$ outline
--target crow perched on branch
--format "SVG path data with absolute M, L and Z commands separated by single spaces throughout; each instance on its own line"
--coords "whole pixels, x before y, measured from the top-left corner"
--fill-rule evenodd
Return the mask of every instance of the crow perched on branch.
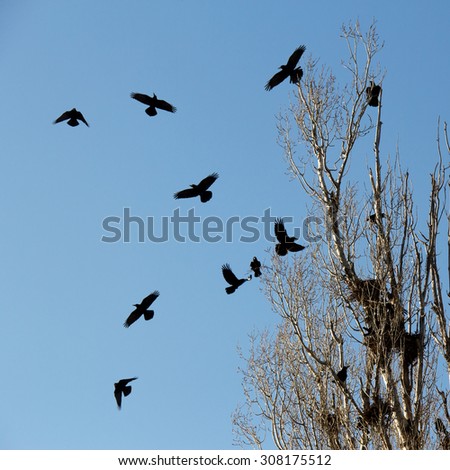
M 257 257 L 255 256 L 251 262 L 250 265 L 251 270 L 254 272 L 255 277 L 260 277 L 261 275 L 261 264 Z
M 144 111 L 150 116 L 155 116 L 157 113 L 156 108 L 170 112 L 175 113 L 177 108 L 167 102 L 163 100 L 159 100 L 153 92 L 153 97 L 144 94 L 136 93 L 131 93 L 130 96 L 134 99 L 142 103 L 147 105 L 149 107 Z
M 136 308 L 128 317 L 123 325 L 127 328 L 135 322 L 143 315 L 144 315 L 145 320 L 151 320 L 154 316 L 154 310 L 147 310 L 150 305 L 154 302 L 159 295 L 160 295 L 158 291 L 155 291 L 142 300 L 140 304 L 133 304 Z
M 219 176 L 216 172 L 204 178 L 198 185 L 194 184 L 190 184 L 191 188 L 180 191 L 174 194 L 175 199 L 185 198 L 189 198 L 199 196 L 202 203 L 206 203 L 208 201 L 212 198 L 212 192 L 207 190 L 216 180 Z
M 122 393 L 124 395 L 123 396 L 127 396 L 131 393 L 132 389 L 131 385 L 127 385 L 128 383 L 137 379 L 137 377 L 133 377 L 135 378 L 123 379 L 119 380 L 118 382 L 114 384 L 115 389 L 114 390 L 114 395 L 119 409 L 121 409 L 122 397 Z
M 369 222 L 375 223 L 377 219 L 376 214 L 374 213 L 372 214 L 370 214 L 366 221 L 371 221 Z M 386 217 L 385 213 L 380 213 L 381 219 L 382 219 Z
M 343 383 L 346 381 L 347 377 L 347 368 L 348 370 L 349 366 L 343 366 L 343 368 L 336 374 L 339 380 Z
M 79 112 L 76 108 L 72 108 L 74 109 L 65 112 L 52 123 L 54 124 L 58 123 L 68 120 L 67 124 L 72 127 L 75 127 L 79 125 L 79 124 L 78 120 L 82 121 L 85 125 L 89 127 L 88 123 L 85 119 L 81 112 Z
M 280 256 L 284 256 L 289 252 L 297 252 L 303 250 L 305 247 L 299 244 L 295 243 L 296 237 L 290 237 L 287 235 L 282 217 L 275 220 L 274 232 L 275 230 L 275 235 L 279 243 L 275 247 L 275 252 Z
M 273 88 L 281 83 L 288 77 L 290 77 L 290 83 L 296 84 L 299 83 L 303 75 L 303 71 L 301 67 L 296 67 L 298 62 L 306 49 L 304 45 L 302 45 L 295 50 L 290 57 L 286 65 L 282 65 L 278 68 L 282 70 L 275 74 L 267 83 L 265 87 L 266 90 L 269 91 Z
M 223 276 L 226 281 L 226 282 L 230 284 L 230 287 L 225 288 L 227 294 L 231 294 L 235 292 L 237 288 L 247 281 L 251 280 L 252 279 L 252 275 L 245 279 L 238 279 L 232 271 L 230 266 L 229 264 L 225 264 L 223 265 L 222 266 L 222 272 Z
M 374 107 L 378 107 L 379 103 L 378 98 L 381 91 L 381 87 L 379 85 L 375 85 L 374 81 L 370 81 L 370 86 L 366 88 L 366 93 L 367 97 L 368 105 Z

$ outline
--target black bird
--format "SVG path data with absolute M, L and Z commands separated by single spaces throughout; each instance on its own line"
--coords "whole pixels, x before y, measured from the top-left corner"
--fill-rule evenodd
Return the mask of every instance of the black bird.
M 374 213 L 370 215 L 369 216 L 366 220 L 371 222 L 374 223 L 376 222 L 377 218 L 376 219 L 376 214 Z M 381 217 L 382 219 L 386 217 L 387 216 L 383 213 L 381 213 Z
M 348 370 L 349 366 L 343 366 L 343 368 L 336 374 L 339 380 L 343 383 L 346 381 L 347 377 L 347 368 Z
M 374 107 L 378 107 L 379 103 L 378 98 L 381 91 L 381 87 L 379 85 L 375 85 L 374 81 L 370 81 L 370 86 L 366 88 L 366 93 L 367 97 L 368 105 Z
M 254 272 L 255 277 L 257 277 L 261 276 L 261 264 L 257 257 L 255 256 L 251 262 L 250 265 L 251 270 Z
M 146 320 L 151 320 L 154 316 L 154 310 L 147 310 L 148 308 L 157 298 L 160 295 L 158 291 L 155 291 L 142 300 L 140 304 L 133 304 L 136 308 L 128 317 L 123 325 L 127 328 L 139 319 L 143 314 L 145 319 Z
M 150 116 L 155 116 L 157 113 L 156 108 L 170 112 L 175 113 L 177 108 L 167 102 L 163 100 L 159 100 L 153 92 L 153 97 L 144 94 L 136 93 L 131 93 L 131 97 L 136 100 L 142 103 L 147 105 L 149 107 L 144 111 Z
M 191 188 L 180 191 L 174 194 L 175 199 L 185 198 L 189 198 L 199 196 L 202 203 L 206 203 L 208 201 L 212 198 L 212 192 L 207 189 L 217 180 L 219 176 L 217 173 L 213 173 L 202 180 L 198 185 L 194 184 L 190 184 Z
M 295 50 L 290 57 L 286 65 L 282 65 L 278 68 L 282 70 L 275 74 L 267 83 L 265 87 L 266 90 L 269 91 L 273 88 L 281 83 L 288 77 L 290 77 L 290 83 L 296 84 L 299 83 L 303 75 L 303 71 L 301 67 L 296 67 L 298 62 L 306 49 L 304 45 L 302 45 Z
M 245 279 L 238 279 L 232 271 L 230 266 L 229 264 L 226 264 L 222 265 L 222 273 L 224 278 L 230 285 L 230 287 L 225 288 L 227 294 L 231 294 L 235 292 L 237 288 L 247 281 L 251 280 L 252 279 L 252 275 Z
M 114 395 L 119 409 L 121 409 L 122 395 L 127 396 L 131 393 L 132 389 L 131 385 L 127 385 L 128 383 L 137 379 L 137 377 L 133 377 L 135 378 L 123 379 L 119 380 L 118 382 L 114 384 Z
M 279 243 L 275 247 L 276 253 L 280 256 L 284 256 L 289 252 L 297 252 L 303 250 L 305 247 L 299 244 L 295 243 L 296 237 L 289 237 L 286 232 L 284 225 L 283 219 L 279 218 L 275 220 L 275 235 Z
M 75 127 L 79 125 L 79 124 L 78 120 L 82 121 L 85 125 L 89 127 L 88 123 L 85 119 L 81 112 L 79 112 L 76 108 L 72 108 L 74 109 L 65 112 L 52 123 L 54 124 L 59 123 L 66 120 L 69 121 L 66 123 L 72 127 Z

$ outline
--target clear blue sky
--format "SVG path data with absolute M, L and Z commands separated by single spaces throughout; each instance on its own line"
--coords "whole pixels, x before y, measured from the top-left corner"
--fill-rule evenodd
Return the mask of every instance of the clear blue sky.
M 268 263 L 270 242 L 239 243 L 236 229 L 234 242 L 138 243 L 135 231 L 129 243 L 102 243 L 102 219 L 122 215 L 125 207 L 134 215 L 159 221 L 177 208 L 185 215 L 192 206 L 199 217 L 261 216 L 267 207 L 277 216 L 305 217 L 307 200 L 298 184 L 288 179 L 281 149 L 276 142 L 276 115 L 290 104 L 292 88 L 287 82 L 268 93 L 263 85 L 298 45 L 305 44 L 308 53 L 334 68 L 339 77 L 345 77 L 340 60 L 346 57 L 346 45 L 339 37 L 341 24 L 359 18 L 364 29 L 376 18 L 385 47 L 378 59 L 387 72 L 384 82 L 382 152 L 393 155 L 398 144 L 403 165 L 411 170 L 415 190 L 423 204 L 427 201 L 428 176 L 434 161 L 437 117 L 449 120 L 449 2 L 445 0 L 431 2 L 355 1 L 268 1 L 264 0 L 188 1 L 0 0 L 0 192 L 1 228 L 0 305 L 1 325 L 0 449 L 231 449 L 233 442 L 231 416 L 236 406 L 243 401 L 237 346 L 248 347 L 248 333 L 275 325 L 277 319 L 264 297 L 258 279 L 244 285 L 234 295 L 226 296 L 220 266 L 228 261 L 238 275 L 246 275 L 253 255 Z M 213 172 L 220 173 L 209 204 L 191 200 L 175 201 L 171 195 Z M 154 304 L 155 319 L 125 328 L 121 325 L 136 303 L 155 289 L 162 293 Z M 144 114 L 145 106 L 129 98 L 130 92 L 154 93 L 179 108 L 175 115 L 162 111 L 153 119 Z M 120 378 L 139 376 L 119 412 L 113 398 L 113 383 Z M 74 107 L 82 111 L 91 128 L 51 123 L 63 112 Z M 361 159 L 371 159 L 372 136 Z

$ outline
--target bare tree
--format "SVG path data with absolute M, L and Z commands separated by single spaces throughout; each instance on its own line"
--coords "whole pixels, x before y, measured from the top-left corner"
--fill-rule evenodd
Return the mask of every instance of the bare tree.
M 450 149 L 444 124 L 445 151 L 439 135 L 443 133 L 438 122 L 438 159 L 431 177 L 430 204 L 426 229 L 420 229 L 408 173 L 402 169 L 398 155 L 391 161 L 380 153 L 383 72 L 374 65 L 374 58 L 382 47 L 374 23 L 364 35 L 357 24 L 342 27 L 342 36 L 348 47 L 349 59 L 343 64 L 350 76 L 350 82 L 340 89 L 332 72 L 310 59 L 296 91 L 296 102 L 278 122 L 279 135 L 290 170 L 311 199 L 311 214 L 325 221 L 320 240 L 301 253 L 282 258 L 272 252 L 272 264 L 264 276 L 266 295 L 280 321 L 277 332 L 253 333 L 249 356 L 244 357 L 246 367 L 242 370 L 245 401 L 235 412 L 233 421 L 237 444 L 261 449 L 269 434 L 278 449 L 417 449 L 450 448 L 450 417 L 448 403 L 448 382 L 441 379 L 445 363 L 450 377 L 450 329 L 445 311 L 445 290 L 442 284 L 437 246 L 439 229 L 445 209 L 446 169 L 442 153 Z M 351 176 L 350 162 L 373 135 L 373 158 L 367 170 L 368 191 L 364 193 Z M 374 86 L 379 86 L 378 106 L 374 106 L 370 94 Z M 450 218 L 448 241 L 450 270 Z

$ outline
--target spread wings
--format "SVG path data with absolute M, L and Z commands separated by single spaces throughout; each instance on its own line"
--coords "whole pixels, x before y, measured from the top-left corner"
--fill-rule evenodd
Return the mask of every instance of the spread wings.
M 283 219 L 280 218 L 275 220 L 275 235 L 279 243 L 286 244 L 284 243 L 292 242 L 297 239 L 294 237 L 288 237 L 286 231 L 284 224 Z
M 142 315 L 144 311 L 145 310 L 137 308 L 132 312 L 130 314 L 124 323 L 124 327 L 128 328 L 130 326 L 139 319 Z
M 266 91 L 270 91 L 273 88 L 281 83 L 289 76 L 289 72 L 285 70 L 281 70 L 281 71 L 277 73 L 269 80 L 265 86 Z
M 131 98 L 132 98 L 140 102 L 149 106 L 154 106 L 154 99 L 149 96 L 144 94 L 138 93 L 132 93 L 130 94 Z
M 206 190 L 217 180 L 219 176 L 217 173 L 213 173 L 205 178 L 198 184 L 198 188 L 200 192 L 202 192 Z
M 199 193 L 196 189 L 192 188 L 190 188 L 178 192 L 174 194 L 174 198 L 176 199 L 183 198 L 188 198 L 195 197 L 199 195 Z
M 224 278 L 230 285 L 235 286 L 239 282 L 237 278 L 234 273 L 233 273 L 229 264 L 224 264 L 222 267 L 222 273 Z
M 296 66 L 301 57 L 305 51 L 306 47 L 303 45 L 297 48 L 291 55 L 286 65 L 290 70 L 293 70 Z
M 59 117 L 54 121 L 54 124 L 62 122 L 71 118 L 70 111 L 66 111 Z
M 142 300 L 140 306 L 141 308 L 146 309 L 157 299 L 160 294 L 159 291 L 155 291 L 149 295 Z

